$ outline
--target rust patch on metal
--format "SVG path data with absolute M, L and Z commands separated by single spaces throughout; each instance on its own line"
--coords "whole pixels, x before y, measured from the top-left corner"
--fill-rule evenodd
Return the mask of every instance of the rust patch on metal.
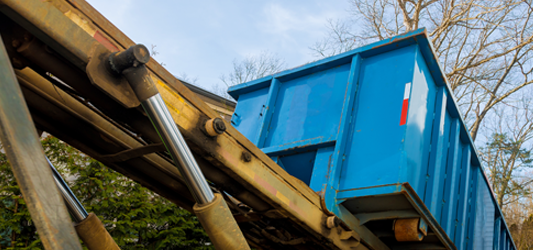
M 409 39 L 415 39 L 416 42 L 416 36 L 407 36 L 409 37 L 404 37 L 398 38 L 398 37 L 394 39 L 387 43 L 375 46 L 376 47 L 372 47 L 372 49 L 375 49 L 387 46 L 388 45 L 401 41 Z M 427 35 L 424 31 L 423 35 L 427 37 Z
M 410 218 L 406 219 L 397 219 L 394 224 L 394 232 L 396 240 L 400 242 L 417 242 L 422 240 L 424 236 L 418 230 L 419 226 L 420 218 Z
M 323 211 L 326 215 L 331 216 L 335 216 L 335 214 L 327 209 L 326 202 L 325 203 L 325 198 L 324 196 L 320 196 L 320 204 Z M 325 188 L 326 190 L 326 187 Z

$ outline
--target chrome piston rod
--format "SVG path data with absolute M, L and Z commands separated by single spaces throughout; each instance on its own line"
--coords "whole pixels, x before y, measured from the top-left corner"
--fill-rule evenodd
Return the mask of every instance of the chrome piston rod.
M 129 48 L 128 50 L 111 54 L 106 62 L 106 68 L 115 74 L 122 74 L 126 78 L 164 144 L 171 156 L 175 165 L 184 178 L 194 198 L 198 204 L 207 204 L 214 200 L 214 195 L 184 139 L 173 120 L 151 77 L 145 65 L 150 60 L 150 54 L 144 45 L 137 45 Z
M 59 190 L 62 196 L 69 211 L 74 218 L 78 223 L 82 221 L 89 216 L 83 205 L 79 201 L 67 184 L 61 176 L 47 157 L 46 158 L 49 165 L 52 170 L 54 179 Z
M 52 170 L 54 179 L 59 190 L 64 200 L 69 212 L 73 217 L 76 223 L 75 226 L 76 231 L 80 239 L 84 242 L 86 247 L 90 250 L 120 250 L 120 249 L 106 229 L 104 225 L 94 213 L 88 213 L 73 193 L 72 191 L 47 157 L 46 158 L 49 165 Z
M 206 204 L 210 202 L 214 199 L 214 195 L 184 139 L 173 120 L 164 102 L 159 93 L 141 102 L 142 106 L 149 117 L 164 143 L 171 156 L 183 177 L 187 180 L 187 184 L 195 200 L 200 204 Z
M 106 63 L 107 70 L 117 75 L 122 74 L 137 97 L 173 160 L 176 167 L 183 177 L 196 203 L 192 208 L 211 239 L 216 249 L 224 250 L 229 249 L 249 250 L 250 248 L 233 215 L 222 195 L 213 193 L 196 161 L 158 91 L 145 65 L 150 59 L 148 50 L 142 45 L 131 46 L 128 50 L 110 54 Z M 226 127 L 222 124 L 216 125 L 213 119 L 211 133 L 206 130 L 210 137 L 223 133 Z

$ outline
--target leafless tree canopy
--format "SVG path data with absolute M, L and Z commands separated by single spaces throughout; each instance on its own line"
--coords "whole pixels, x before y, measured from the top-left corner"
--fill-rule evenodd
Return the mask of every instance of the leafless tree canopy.
M 351 18 L 346 20 L 328 20 L 329 32 L 323 40 L 316 43 L 311 49 L 317 57 L 325 57 L 344 52 L 366 44 L 425 27 L 433 43 L 435 51 L 474 140 L 482 135 L 486 138 L 475 142 L 479 145 L 483 163 L 498 201 L 504 212 L 518 248 L 533 246 L 533 208 L 533 198 L 531 194 L 533 178 L 532 163 L 533 113 L 530 99 L 533 66 L 532 53 L 533 45 L 532 0 L 350 0 L 351 4 L 350 14 Z
M 238 84 L 251 81 L 269 75 L 279 72 L 285 68 L 285 61 L 281 59 L 274 54 L 268 51 L 264 51 L 257 55 L 252 55 L 245 58 L 241 61 L 233 60 L 233 71 L 227 75 L 222 75 L 220 78 L 224 84 L 228 87 Z
M 233 99 L 227 92 L 228 88 L 235 85 L 247 82 L 267 76 L 284 70 L 286 67 L 285 61 L 276 55 L 268 51 L 262 51 L 261 53 L 254 55 L 250 55 L 241 60 L 234 59 L 232 71 L 228 74 L 221 75 L 220 79 L 223 83 L 212 86 L 211 91 L 219 95 L 229 99 Z
M 533 9 L 531 4 L 532 0 L 352 0 L 350 20 L 329 20 L 330 31 L 325 39 L 317 43 L 311 48 L 317 56 L 324 57 L 343 52 L 367 43 L 383 39 L 420 28 L 425 26 L 434 45 L 435 50 L 471 131 L 472 138 L 476 139 L 482 123 L 492 110 L 499 105 L 512 105 L 513 94 L 532 83 L 532 53 L 533 29 L 531 20 Z
M 196 85 L 200 84 L 198 82 L 198 77 L 194 76 L 194 77 L 187 74 L 188 73 L 182 72 L 180 74 L 175 76 L 177 78 L 182 81 L 184 81 L 190 84 Z

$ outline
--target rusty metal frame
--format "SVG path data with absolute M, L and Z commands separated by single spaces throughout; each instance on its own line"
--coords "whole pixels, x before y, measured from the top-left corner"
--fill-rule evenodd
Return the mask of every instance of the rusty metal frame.
M 160 92 L 175 121 L 194 152 L 204 160 L 215 166 L 278 211 L 278 215 L 300 226 L 319 243 L 325 248 L 338 249 L 350 249 L 353 245 L 345 240 L 346 228 L 329 229 L 324 225 L 329 212 L 323 210 L 319 196 L 306 185 L 287 173 L 247 139 L 232 127 L 228 126 L 227 132 L 213 139 L 206 136 L 199 125 L 206 119 L 217 117 L 216 113 L 159 64 L 152 59 L 147 65 Z M 134 44 L 131 40 L 89 5 L 82 0 L 52 0 L 47 2 L 26 0 L 0 0 L 0 11 L 31 32 L 72 64 L 83 70 L 89 62 L 92 52 L 102 45 L 111 51 L 122 50 Z M 360 225 L 359 220 L 352 215 L 342 216 L 350 229 L 360 236 L 363 243 L 359 245 L 359 249 L 389 249 L 384 243 L 364 226 Z M 247 162 L 242 160 L 243 153 L 251 153 L 251 159 Z
M 23 196 L 44 246 L 47 249 L 82 249 L 68 213 L 54 180 L 43 150 L 35 127 L 25 102 L 3 43 L 0 36 L 0 138 Z
M 132 161 L 127 163 L 115 160 L 116 157 L 108 157 L 130 151 L 140 150 L 144 148 L 143 144 L 131 136 L 90 108 L 86 106 L 80 101 L 63 91 L 29 68 L 24 69 L 14 71 L 21 86 L 24 95 L 30 97 L 28 103 L 35 121 L 40 127 L 72 145 L 92 157 L 115 169 L 133 180 L 137 181 L 182 207 L 190 211 L 192 210 L 192 197 L 188 196 L 187 188 L 181 179 L 179 172 L 169 162 L 155 154 L 140 155 L 134 165 Z M 115 145 L 119 147 L 118 153 L 96 150 L 94 147 L 105 148 L 102 144 L 96 144 L 80 134 L 88 134 L 90 138 L 105 138 L 102 142 Z M 42 117 L 37 107 L 46 110 L 53 110 L 55 115 Z M 151 179 L 157 179 L 163 182 L 173 182 L 170 187 L 162 185 L 154 185 Z M 69 131 L 63 127 L 76 125 L 75 130 Z M 139 173 L 132 170 L 139 167 L 147 170 Z M 85 133 L 76 133 L 77 129 L 83 130 Z M 58 121 L 56 124 L 49 121 Z

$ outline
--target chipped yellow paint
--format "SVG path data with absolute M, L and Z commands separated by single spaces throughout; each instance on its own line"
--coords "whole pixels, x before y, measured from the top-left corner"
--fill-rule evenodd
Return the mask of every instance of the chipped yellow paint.
M 156 84 L 156 86 L 161 96 L 165 103 L 168 108 L 171 115 L 178 125 L 184 129 L 188 130 L 194 128 L 196 125 L 199 117 L 197 116 L 194 108 L 183 98 L 175 92 L 160 80 L 152 75 L 151 77 Z
M 238 168 L 242 170 L 242 172 L 248 176 L 249 176 L 250 179 L 254 179 L 255 177 L 255 172 L 250 168 L 246 166 L 245 167 L 243 163 L 239 163 L 241 164 L 238 164 Z
M 181 112 L 181 111 L 176 108 L 171 104 L 166 101 L 164 101 L 166 106 L 172 111 L 173 111 L 179 115 Z
M 163 100 L 168 108 L 171 115 L 175 121 L 180 121 L 179 126 L 185 129 L 190 129 L 195 125 L 197 120 L 197 116 L 194 108 L 183 98 L 157 77 L 151 74 L 152 79 L 159 91 Z M 65 17 L 66 16 L 91 36 L 95 35 L 97 31 L 97 28 L 93 27 L 94 25 L 76 13 L 71 10 L 64 12 Z M 59 2 L 54 2 L 57 8 L 62 4 Z M 185 120 L 188 122 L 181 122 Z
M 276 197 L 278 198 L 288 206 L 290 205 L 290 201 L 286 196 L 281 193 L 282 192 L 277 191 L 276 193 Z
M 65 14 L 64 12 L 65 16 L 66 16 L 80 27 L 90 35 L 91 37 L 95 35 L 97 31 L 97 30 L 92 27 L 86 20 L 82 18 L 78 15 L 70 10 L 68 10 Z
M 166 84 L 153 75 L 151 75 L 152 80 L 160 87 L 157 88 L 161 87 L 168 91 L 170 93 L 181 102 L 185 102 L 185 100 L 178 94 L 173 90 Z
M 213 109 L 218 112 L 223 113 L 223 114 L 231 116 L 234 113 L 228 110 L 206 102 L 207 106 Z
M 252 171 L 244 171 L 246 175 L 247 174 L 251 179 L 254 179 L 255 177 L 255 173 Z
M 151 74 L 152 79 L 159 91 L 163 100 L 168 108 L 171 115 L 175 121 L 180 121 L 178 125 L 184 129 L 190 129 L 195 126 L 198 118 L 196 110 L 191 104 L 172 89 L 159 78 Z M 86 17 L 74 12 L 70 9 L 61 12 L 91 36 L 93 36 L 97 33 L 98 29 L 92 22 L 87 21 Z M 63 1 L 54 0 L 53 3 L 58 9 L 63 9 L 66 7 Z

